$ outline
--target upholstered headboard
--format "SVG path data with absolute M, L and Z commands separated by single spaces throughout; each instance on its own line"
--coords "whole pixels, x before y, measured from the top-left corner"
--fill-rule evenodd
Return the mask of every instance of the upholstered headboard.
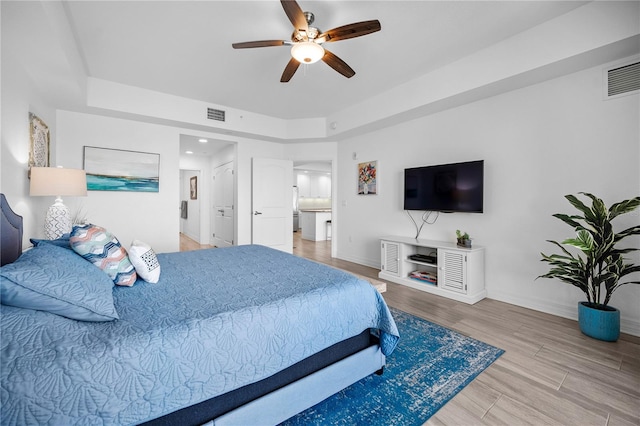
M 1 212 L 0 223 L 0 265 L 4 265 L 13 262 L 21 255 L 22 251 L 23 225 L 23 218 L 14 212 L 9 205 L 4 194 L 0 194 L 0 208 Z

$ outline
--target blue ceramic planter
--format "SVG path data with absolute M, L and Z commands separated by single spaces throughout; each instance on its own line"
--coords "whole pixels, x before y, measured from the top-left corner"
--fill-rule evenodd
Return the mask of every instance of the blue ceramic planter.
M 586 335 L 599 340 L 614 342 L 618 340 L 620 333 L 620 311 L 614 307 L 607 306 L 605 310 L 596 309 L 589 306 L 588 302 L 579 302 L 578 309 L 579 324 L 581 332 Z

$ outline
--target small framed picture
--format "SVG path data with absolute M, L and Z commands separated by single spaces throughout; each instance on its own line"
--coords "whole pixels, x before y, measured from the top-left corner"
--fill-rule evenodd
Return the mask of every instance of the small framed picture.
M 359 195 L 376 195 L 378 191 L 377 168 L 378 170 L 377 161 L 369 161 L 369 162 L 358 163 L 358 178 L 357 189 Z
M 30 133 L 29 168 L 34 167 L 49 167 L 50 163 L 50 134 L 48 126 L 38 117 L 34 113 L 29 113 Z
M 197 176 L 194 176 L 190 178 L 190 199 L 193 200 L 197 200 Z

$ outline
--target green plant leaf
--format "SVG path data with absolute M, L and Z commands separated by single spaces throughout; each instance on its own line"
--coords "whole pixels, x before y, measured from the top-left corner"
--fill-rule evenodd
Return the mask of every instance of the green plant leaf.
M 551 216 L 558 218 L 567 224 L 575 229 L 576 228 L 580 227 L 581 225 L 580 223 L 575 220 L 578 219 L 583 219 L 583 217 L 579 216 L 572 216 L 564 214 L 555 214 Z
M 568 195 L 564 197 L 573 205 L 573 206 L 579 210 L 584 214 L 584 218 L 587 222 L 594 223 L 596 222 L 596 218 L 595 218 L 593 210 L 585 205 L 585 204 L 576 197 L 572 195 Z M 583 194 L 593 199 L 591 200 L 598 199 L 591 194 L 582 192 L 579 194 Z
M 616 243 L 629 236 L 636 235 L 640 235 L 640 225 L 637 225 L 630 228 L 624 230 L 616 234 L 615 235 L 615 239 Z
M 573 257 L 573 255 L 561 245 L 561 244 L 556 241 L 550 240 L 548 240 L 546 241 L 555 245 L 560 248 L 563 252 L 569 256 Z
M 624 254 L 640 250 L 639 248 L 626 248 L 622 249 L 616 249 L 612 250 L 612 253 L 620 254 Z
M 563 241 L 562 244 L 573 246 L 586 253 L 591 253 L 594 248 L 594 239 L 590 232 L 583 230 L 578 231 L 575 239 L 568 239 Z
M 620 271 L 620 277 L 622 277 L 632 273 L 635 273 L 640 272 L 640 265 L 626 264 L 625 264 Z M 632 283 L 636 283 L 635 281 Z
M 586 206 L 583 202 L 579 200 L 576 196 L 569 194 L 570 195 L 565 195 L 565 198 L 576 208 L 585 214 L 589 212 L 590 212 L 590 208 Z
M 609 214 L 610 220 L 622 214 L 630 212 L 634 210 L 640 206 L 640 197 L 634 197 L 634 198 L 617 203 L 614 203 L 609 209 Z
M 584 194 L 591 197 L 592 197 L 592 205 L 591 210 L 593 214 L 593 223 L 595 226 L 595 228 L 601 228 L 610 225 L 609 214 L 607 207 L 601 199 L 590 194 Z

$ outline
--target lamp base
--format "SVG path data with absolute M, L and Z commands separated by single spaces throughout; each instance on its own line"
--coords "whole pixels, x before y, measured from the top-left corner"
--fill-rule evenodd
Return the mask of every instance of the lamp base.
M 55 203 L 49 207 L 45 219 L 44 232 L 45 230 L 45 238 L 51 240 L 59 238 L 63 235 L 71 232 L 72 228 L 72 222 L 69 209 L 63 204 L 61 198 L 57 198 Z

